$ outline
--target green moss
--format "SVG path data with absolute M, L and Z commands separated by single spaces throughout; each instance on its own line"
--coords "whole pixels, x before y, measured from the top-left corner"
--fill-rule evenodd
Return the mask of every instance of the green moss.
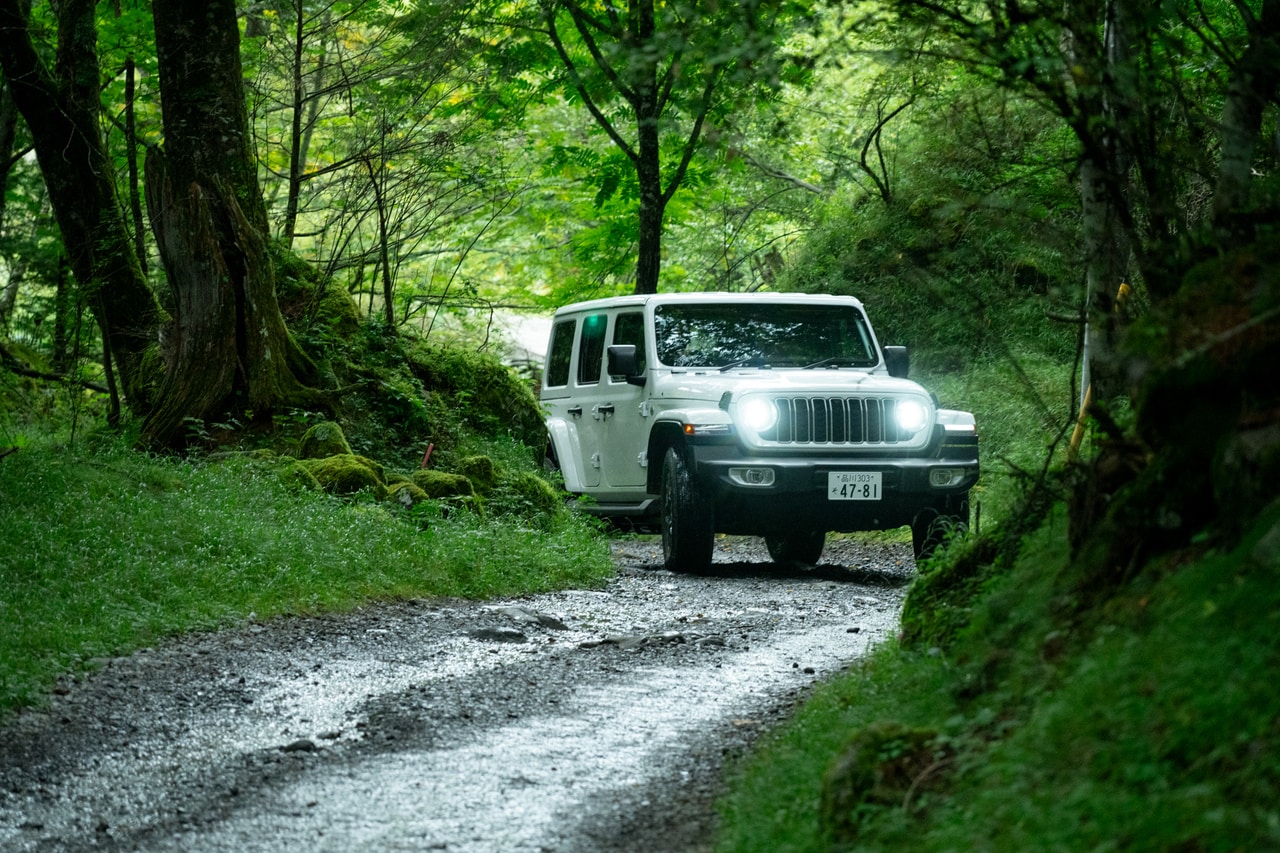
M 545 431 L 541 410 L 531 387 L 511 369 L 490 355 L 417 343 L 406 348 L 405 354 L 409 367 L 426 388 L 441 397 L 441 401 L 468 428 L 487 436 L 499 437 L 508 435 L 537 452 L 539 461 L 545 444 Z
M 483 495 L 487 495 L 493 491 L 498 484 L 500 477 L 499 469 L 490 457 L 481 455 L 461 458 L 453 466 L 455 472 L 468 478 L 474 485 L 477 492 Z
M 301 439 L 297 454 L 300 459 L 322 459 L 326 457 L 352 454 L 352 449 L 341 427 L 336 422 L 324 421 L 308 429 Z
M 279 478 L 291 489 L 298 490 L 320 491 L 322 487 L 320 482 L 312 471 L 305 465 L 296 460 L 291 459 L 277 469 Z
M 495 504 L 501 500 L 507 504 L 503 509 L 528 518 L 550 517 L 563 507 L 563 497 L 553 486 L 536 474 L 528 471 L 509 472 L 501 483 L 500 490 L 503 494 L 494 498 Z
M 354 454 L 343 454 L 320 459 L 307 459 L 299 460 L 299 464 L 312 474 L 326 492 L 339 495 L 348 495 L 367 490 L 379 499 L 387 498 L 388 492 L 387 487 L 382 479 L 380 466 L 368 459 Z
M 475 489 L 471 481 L 463 475 L 425 469 L 414 473 L 412 479 L 414 484 L 431 498 L 470 497 L 475 496 Z
M 406 507 L 411 507 L 431 499 L 427 492 L 410 480 L 406 479 L 388 486 L 388 495 L 389 499 Z

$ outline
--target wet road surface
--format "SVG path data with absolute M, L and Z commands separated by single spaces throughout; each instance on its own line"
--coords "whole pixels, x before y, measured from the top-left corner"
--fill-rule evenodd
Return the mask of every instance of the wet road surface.
M 758 540 L 734 539 L 719 543 L 714 568 L 703 576 L 662 571 L 656 542 L 646 537 L 614 543 L 618 574 L 605 590 L 562 592 L 504 602 L 418 601 L 379 606 L 340 616 L 282 620 L 189 637 L 104 664 L 96 673 L 62 686 L 49 707 L 12 718 L 0 731 L 0 850 L 284 851 L 331 850 L 557 851 L 707 851 L 712 840 L 722 772 L 756 737 L 784 716 L 816 681 L 835 673 L 896 632 L 901 600 L 914 569 L 908 546 L 836 541 L 816 569 L 784 569 L 770 563 Z

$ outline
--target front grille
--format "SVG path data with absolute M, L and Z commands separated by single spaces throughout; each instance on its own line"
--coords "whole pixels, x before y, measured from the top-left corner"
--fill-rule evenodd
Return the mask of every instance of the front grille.
M 766 441 L 790 444 L 853 444 L 892 443 L 910 440 L 912 436 L 904 434 L 898 428 L 894 413 L 897 402 L 895 398 L 825 397 L 781 397 L 774 400 L 778 410 L 778 420 L 774 427 L 759 434 Z

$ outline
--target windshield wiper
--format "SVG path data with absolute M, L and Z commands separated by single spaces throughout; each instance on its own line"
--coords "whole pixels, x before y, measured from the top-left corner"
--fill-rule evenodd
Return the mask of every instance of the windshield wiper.
M 767 366 L 767 361 L 761 353 L 755 354 L 734 360 L 720 367 L 719 372 L 723 373 L 736 367 L 745 366 Z
M 828 365 L 832 365 L 839 366 L 842 362 L 846 366 L 869 366 L 864 359 L 859 359 L 849 356 L 842 356 L 838 355 L 829 357 L 804 365 L 801 369 L 806 370 Z

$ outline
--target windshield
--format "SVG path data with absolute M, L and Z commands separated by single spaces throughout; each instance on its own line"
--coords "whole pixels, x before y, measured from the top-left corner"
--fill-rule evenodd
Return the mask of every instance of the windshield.
M 676 304 L 660 305 L 654 310 L 658 360 L 667 366 L 726 368 L 734 366 L 807 367 L 873 367 L 878 361 L 868 327 L 861 312 L 853 306 L 765 303 Z

